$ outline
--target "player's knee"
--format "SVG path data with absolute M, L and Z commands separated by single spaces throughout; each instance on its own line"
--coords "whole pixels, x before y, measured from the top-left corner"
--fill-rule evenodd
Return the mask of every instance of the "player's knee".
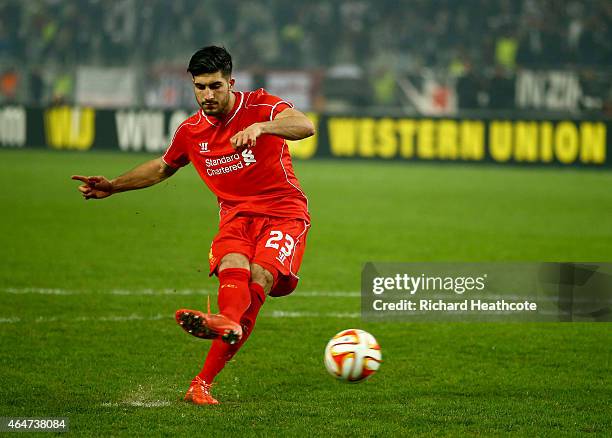
M 250 268 L 251 268 L 251 281 L 260 285 L 261 285 L 266 293 L 267 294 L 273 286 L 274 278 L 273 274 L 259 265 L 257 264 L 252 264 Z
M 219 271 L 230 268 L 234 268 L 249 269 L 250 267 L 248 258 L 242 254 L 238 253 L 229 253 L 224 256 L 219 263 L 218 270 Z

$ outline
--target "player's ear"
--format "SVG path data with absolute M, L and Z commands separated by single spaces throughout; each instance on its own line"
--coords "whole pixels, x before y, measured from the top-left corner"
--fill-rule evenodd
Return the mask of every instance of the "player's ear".
M 234 87 L 235 83 L 235 79 L 233 78 L 231 78 L 229 82 L 230 88 L 231 90 Z

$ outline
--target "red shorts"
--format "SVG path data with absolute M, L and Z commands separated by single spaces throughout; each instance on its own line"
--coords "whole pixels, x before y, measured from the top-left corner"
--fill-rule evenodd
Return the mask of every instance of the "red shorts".
M 209 255 L 210 275 L 215 274 L 219 263 L 224 256 L 230 253 L 239 253 L 245 255 L 251 263 L 255 263 L 274 274 L 275 280 L 269 295 L 274 296 L 282 296 L 290 294 L 297 286 L 299 278 L 297 274 L 304 254 L 307 234 L 310 224 L 303 219 L 282 218 L 263 216 L 236 216 L 223 225 L 213 240 Z

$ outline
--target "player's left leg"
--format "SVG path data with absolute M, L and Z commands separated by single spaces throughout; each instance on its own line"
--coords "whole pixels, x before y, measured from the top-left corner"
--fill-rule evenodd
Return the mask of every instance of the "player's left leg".
M 208 353 L 202 370 L 198 376 L 206 382 L 212 382 L 219 373 L 245 343 L 249 337 L 253 330 L 257 316 L 266 298 L 266 294 L 272 287 L 274 275 L 260 266 L 252 263 L 251 268 L 251 282 L 249 286 L 251 300 L 248 308 L 243 314 L 240 320 L 242 331 L 242 336 L 239 342 L 232 344 L 225 343 L 218 339 L 214 340 Z
M 229 344 L 218 339 L 213 340 L 211 347 L 208 351 L 204 365 L 201 371 L 193 380 L 184 400 L 200 405 L 220 403 L 210 394 L 210 388 L 215 378 L 245 343 L 252 332 L 258 314 L 265 300 L 266 294 L 271 289 L 274 279 L 274 275 L 260 266 L 253 263 L 250 268 L 252 275 L 249 287 L 250 295 L 250 305 L 241 317 L 242 335 L 241 339 L 236 344 Z
M 257 316 L 265 300 L 267 293 L 269 293 L 274 283 L 274 279 L 277 274 L 275 271 L 271 272 L 254 263 L 250 265 L 251 275 L 251 282 L 249 286 L 251 294 L 251 303 L 249 307 L 242 316 L 241 321 L 243 332 L 243 336 L 239 344 L 237 351 L 250 335 L 254 327 Z
M 264 228 L 259 241 L 257 242 L 254 261 L 250 263 L 251 281 L 249 285 L 251 296 L 251 301 L 248 308 L 241 317 L 242 337 L 238 343 L 230 345 L 214 340 L 203 369 L 199 376 L 205 381 L 211 382 L 226 364 L 244 344 L 252 332 L 259 312 L 265 300 L 267 294 L 274 296 L 280 296 L 289 294 L 294 290 L 297 284 L 297 277 L 292 273 L 291 268 L 298 269 L 303 255 L 306 235 L 309 225 L 301 221 L 273 220 L 275 221 L 262 221 L 269 229 Z M 280 232 L 285 238 L 285 245 L 279 248 L 270 246 L 268 235 L 278 236 Z M 286 251 L 289 245 L 292 251 Z M 290 237 L 293 233 L 295 238 Z
M 204 365 L 201 371 L 193 380 L 185 399 L 195 404 L 215 404 L 219 403 L 210 395 L 210 386 L 215 378 L 225 365 L 245 343 L 252 331 L 258 313 L 265 300 L 266 294 L 271 288 L 274 280 L 274 275 L 270 272 L 257 265 L 250 265 L 245 255 L 249 252 L 249 247 L 244 245 L 245 238 L 250 235 L 258 235 L 262 225 L 258 223 L 253 226 L 253 220 L 248 219 L 244 229 L 234 226 L 231 232 L 220 233 L 212 244 L 210 256 L 211 272 L 217 272 L 220 281 L 219 296 L 220 315 L 227 315 L 239 320 L 242 335 L 236 344 L 222 342 L 219 338 L 215 337 L 206 357 Z M 235 294 L 243 289 L 247 290 L 247 301 Z M 203 316 L 203 320 L 208 321 L 210 316 L 197 312 Z M 249 275 L 241 275 L 245 270 Z M 245 311 L 244 301 L 247 302 Z M 194 311 L 189 311 L 192 316 Z M 226 277 L 226 273 L 231 274 Z
M 206 382 L 212 382 L 217 375 L 245 343 L 252 332 L 259 312 L 265 300 L 267 294 L 274 296 L 283 296 L 291 293 L 297 285 L 297 276 L 293 273 L 298 271 L 304 253 L 305 241 L 309 225 L 303 221 L 291 220 L 261 221 L 265 226 L 256 245 L 254 260 L 250 265 L 251 279 L 249 286 L 251 297 L 250 305 L 241 317 L 242 337 L 238 343 L 231 345 L 215 339 L 208 354 L 202 371 L 197 377 Z M 283 245 L 271 245 L 269 236 L 275 237 L 284 236 Z

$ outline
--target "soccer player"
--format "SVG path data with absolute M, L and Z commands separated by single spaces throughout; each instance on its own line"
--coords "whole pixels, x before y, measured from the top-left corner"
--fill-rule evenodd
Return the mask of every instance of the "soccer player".
M 231 56 L 223 47 L 209 46 L 197 51 L 190 60 L 188 70 L 192 77 L 195 97 L 200 109 L 180 125 L 164 155 L 147 162 L 112 180 L 99 176 L 72 176 L 83 183 L 78 189 L 85 199 L 101 199 L 120 192 L 148 187 L 164 180 L 189 163 L 193 164 L 203 181 L 217 197 L 220 211 L 219 231 L 213 240 L 209 255 L 210 275 L 217 274 L 219 281 L 218 300 L 219 314 L 186 309 L 177 310 L 175 317 L 179 325 L 191 335 L 213 340 L 201 372 L 193 379 L 184 400 L 200 405 L 219 403 L 209 392 L 213 380 L 244 343 L 252 332 L 258 313 L 267 296 L 282 296 L 290 294 L 296 287 L 310 221 L 306 196 L 301 189 L 293 170 L 286 140 L 299 140 L 313 135 L 315 131 L 312 122 L 288 102 L 267 93 L 264 89 L 248 92 L 234 91 Z

